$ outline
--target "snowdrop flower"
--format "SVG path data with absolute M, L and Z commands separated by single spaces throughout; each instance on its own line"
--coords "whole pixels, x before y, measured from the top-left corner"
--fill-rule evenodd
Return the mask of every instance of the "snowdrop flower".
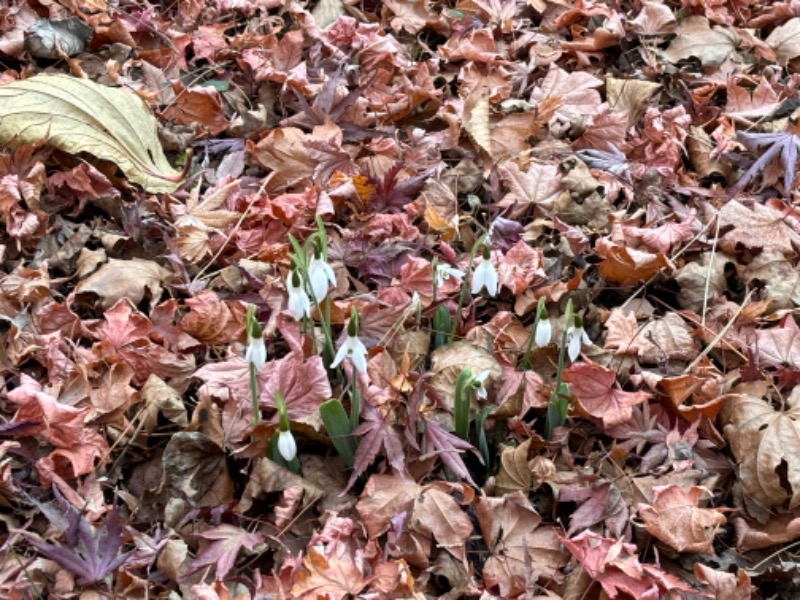
M 297 451 L 297 447 L 296 442 L 291 430 L 283 430 L 279 432 L 277 444 L 278 450 L 281 455 L 287 462 L 291 462 L 296 457 Z
M 245 320 L 245 324 L 247 335 L 247 343 L 245 355 L 246 362 L 253 365 L 257 371 L 265 365 L 267 357 L 267 352 L 262 330 L 255 317 L 255 306 L 248 305 Z
M 592 342 L 586 333 L 581 322 L 580 317 L 575 317 L 575 325 L 568 327 L 567 334 L 568 353 L 570 360 L 574 362 L 580 354 L 582 345 L 592 345 Z
M 481 261 L 474 270 L 472 279 L 471 292 L 474 296 L 478 294 L 486 286 L 487 293 L 491 296 L 495 296 L 498 291 L 498 276 L 495 268 L 491 261 L 488 248 L 484 245 L 483 250 L 483 255 Z
M 335 275 L 329 264 L 322 258 L 318 249 L 316 249 L 314 254 L 309 261 L 308 270 L 308 276 L 314 301 L 320 302 L 327 296 L 328 290 L 331 285 L 336 286 L 336 280 Z
M 552 335 L 552 327 L 548 318 L 541 318 L 538 323 L 534 335 L 534 341 L 537 347 L 544 348 L 550 343 Z
M 354 306 L 351 310 L 351 317 L 348 324 L 346 341 L 339 348 L 333 362 L 330 364 L 331 368 L 337 367 L 345 358 L 349 358 L 358 372 L 365 374 L 367 369 L 367 349 L 358 337 L 359 325 L 359 316 Z
M 286 282 L 286 287 L 289 295 L 288 302 L 288 307 L 294 319 L 299 321 L 304 317 L 309 317 L 311 313 L 310 299 L 302 283 L 301 277 L 296 270 L 292 270 L 288 276 Z
M 473 388 L 475 391 L 477 397 L 481 400 L 487 400 L 487 391 L 485 385 L 485 383 L 490 373 L 488 369 L 481 372 L 473 378 Z
M 440 263 L 436 265 L 435 274 L 435 284 L 437 288 L 441 287 L 449 277 L 455 277 L 460 284 L 465 275 L 464 271 L 455 268 L 447 264 Z
M 345 358 L 349 358 L 352 362 L 355 368 L 362 374 L 366 373 L 367 367 L 367 350 L 362 341 L 356 335 L 352 335 L 348 330 L 348 335 L 345 341 L 339 348 L 333 362 L 331 364 L 331 368 L 337 367 Z

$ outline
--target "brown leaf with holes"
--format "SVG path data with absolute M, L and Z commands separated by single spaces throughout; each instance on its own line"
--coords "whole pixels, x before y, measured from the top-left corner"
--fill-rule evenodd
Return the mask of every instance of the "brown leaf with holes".
M 710 495 L 709 491 L 701 487 L 693 486 L 686 492 L 678 486 L 670 485 L 665 487 L 654 488 L 654 497 L 650 505 L 639 504 L 638 509 L 647 530 L 654 536 L 679 552 L 691 552 L 714 555 L 713 542 L 720 529 L 727 521 L 718 509 L 701 508 L 700 503 L 703 495 Z

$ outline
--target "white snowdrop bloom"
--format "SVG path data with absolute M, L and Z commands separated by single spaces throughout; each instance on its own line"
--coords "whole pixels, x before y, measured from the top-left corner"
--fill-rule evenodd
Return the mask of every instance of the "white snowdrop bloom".
M 309 262 L 308 269 L 308 277 L 310 284 L 312 293 L 316 302 L 321 302 L 327 295 L 330 286 L 336 286 L 336 280 L 335 275 L 329 264 L 320 257 L 312 256 Z
M 479 294 L 481 290 L 485 287 L 489 295 L 493 297 L 498 293 L 498 277 L 497 272 L 490 258 L 483 257 L 478 265 L 473 272 L 471 287 L 471 293 L 475 295 Z
M 286 280 L 286 286 L 288 293 L 288 307 L 294 319 L 298 321 L 305 317 L 309 317 L 311 313 L 310 299 L 303 285 L 299 274 L 295 271 L 291 271 Z
M 287 462 L 291 462 L 295 457 L 297 453 L 297 448 L 296 441 L 290 429 L 285 431 L 279 431 L 277 446 L 280 454 Z
M 363 343 L 357 336 L 348 335 L 344 343 L 339 348 L 333 362 L 331 364 L 331 369 L 339 366 L 345 358 L 349 358 L 357 370 L 363 374 L 367 372 L 367 350 Z

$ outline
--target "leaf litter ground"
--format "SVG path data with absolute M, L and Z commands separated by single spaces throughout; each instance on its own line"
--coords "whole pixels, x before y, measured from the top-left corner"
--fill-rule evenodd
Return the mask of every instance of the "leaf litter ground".
M 293 3 L 278 0 L 108 4 L 102 0 L 56 4 L 18 1 L 0 10 L 0 96 L 13 95 L 0 124 L 0 259 L 0 501 L 3 506 L 0 588 L 8 598 L 508 598 L 625 597 L 792 598 L 800 593 L 795 547 L 800 536 L 800 331 L 798 327 L 800 215 L 796 180 L 800 19 L 789 4 L 694 4 L 515 1 Z M 157 119 L 160 144 L 174 166 L 190 165 L 183 185 L 156 180 L 177 175 L 150 142 L 105 152 L 129 125 L 55 101 L 52 85 L 26 103 L 12 82 L 58 72 L 63 95 L 93 83 L 137 96 Z M 314 236 L 322 223 L 335 282 L 312 325 L 294 320 L 288 305 L 292 244 Z M 337 349 L 344 342 L 353 310 L 360 316 L 359 338 L 368 351 L 365 373 L 330 368 L 319 319 L 329 323 Z M 58 31 L 45 20 L 72 17 L 91 29 L 94 37 L 38 54 L 25 31 Z M 255 376 L 260 422 L 253 421 L 245 323 L 248 305 L 256 306 L 268 359 Z M 454 433 L 455 385 L 465 367 L 481 377 L 466 438 Z M 335 397 L 350 411 L 356 391 L 360 402 L 350 439 L 326 431 L 319 406 Z M 279 392 L 299 450 L 295 473 L 269 447 L 278 427 Z M 568 420 L 545 440 L 545 417 L 554 391 L 568 399 Z M 547 309 L 550 342 L 530 345 L 540 298 Z M 558 377 L 559 348 L 581 325 L 586 336 L 578 335 Z M 125 162 L 126 155 L 156 167 L 144 174 Z M 581 322 L 563 323 L 570 302 Z

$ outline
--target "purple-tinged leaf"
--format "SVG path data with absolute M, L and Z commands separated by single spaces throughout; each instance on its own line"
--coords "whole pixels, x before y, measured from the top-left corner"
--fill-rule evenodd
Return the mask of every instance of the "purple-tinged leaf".
M 130 553 L 119 554 L 122 544 L 122 529 L 119 512 L 115 506 L 107 514 L 105 523 L 96 530 L 84 519 L 80 512 L 63 498 L 57 490 L 55 493 L 63 512 L 56 517 L 57 525 L 65 518 L 69 525 L 65 533 L 66 545 L 46 543 L 37 536 L 29 532 L 22 532 L 31 544 L 42 554 L 77 576 L 79 585 L 87 585 L 101 582 L 114 571 L 125 563 Z
M 348 491 L 358 477 L 365 472 L 367 468 L 376 458 L 381 449 L 385 447 L 385 453 L 390 465 L 397 471 L 401 473 L 405 470 L 405 456 L 401 437 L 391 424 L 383 416 L 379 411 L 369 406 L 364 406 L 364 413 L 365 421 L 358 426 L 353 432 L 353 436 L 363 436 L 359 441 L 353 471 L 344 492 Z
M 576 155 L 590 168 L 597 168 L 611 173 L 630 183 L 631 179 L 630 168 L 625 155 L 613 144 L 609 142 L 608 144 L 610 151 L 605 151 L 590 149 L 576 151 Z
M 759 174 L 764 170 L 771 161 L 780 157 L 784 170 L 784 194 L 789 194 L 794 178 L 798 148 L 800 141 L 793 133 L 785 131 L 776 133 L 739 133 L 737 137 L 749 150 L 753 151 L 765 148 L 764 152 L 750 167 L 731 190 L 731 194 L 735 195 L 739 192 Z
M 461 451 L 472 451 L 478 454 L 473 446 L 459 437 L 444 430 L 436 420 L 425 420 L 426 425 L 423 442 L 423 459 L 432 454 L 438 454 L 445 466 L 455 475 L 465 480 L 472 485 L 477 487 L 460 455 Z

